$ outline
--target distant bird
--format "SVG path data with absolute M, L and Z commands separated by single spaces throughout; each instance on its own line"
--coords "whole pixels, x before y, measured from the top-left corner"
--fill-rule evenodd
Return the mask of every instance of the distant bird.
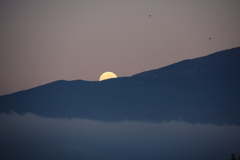
M 211 40 L 211 38 L 208 39 Z
M 151 15 L 148 16 L 151 17 Z

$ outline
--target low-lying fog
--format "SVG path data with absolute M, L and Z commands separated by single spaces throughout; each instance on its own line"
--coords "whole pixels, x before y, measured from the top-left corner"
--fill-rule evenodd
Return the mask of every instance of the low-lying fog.
M 58 119 L 41 117 L 31 113 L 21 115 L 14 113 L 9 114 L 1 113 L 0 116 L 0 159 L 27 160 L 51 160 L 55 159 L 60 160 L 64 159 L 79 160 L 158 160 L 163 159 L 206 160 L 210 159 L 223 160 L 227 160 L 231 158 L 231 153 L 240 154 L 240 126 L 234 125 L 226 125 L 218 126 L 211 124 L 193 124 L 181 121 L 171 121 L 159 123 L 152 123 L 132 121 L 116 122 L 106 122 L 83 119 Z

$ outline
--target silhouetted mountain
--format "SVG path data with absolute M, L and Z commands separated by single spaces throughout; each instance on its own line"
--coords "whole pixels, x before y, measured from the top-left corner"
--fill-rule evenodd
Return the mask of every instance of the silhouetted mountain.
M 181 120 L 196 123 L 196 122 L 221 124 L 223 123 L 236 124 L 240 124 L 240 70 L 240 47 L 218 52 L 204 57 L 189 60 L 185 60 L 159 69 L 143 72 L 132 76 L 106 80 L 101 82 L 97 81 L 81 81 L 83 80 L 67 81 L 61 80 L 27 90 L 0 97 L 0 112 L 8 112 L 12 111 L 23 114 L 23 113 L 30 112 L 43 116 L 54 117 L 64 117 L 71 118 L 76 117 L 101 120 L 110 121 L 125 120 L 152 121 Z

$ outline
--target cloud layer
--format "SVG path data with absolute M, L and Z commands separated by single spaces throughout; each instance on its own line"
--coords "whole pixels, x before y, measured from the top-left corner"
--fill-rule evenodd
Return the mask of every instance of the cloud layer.
M 40 117 L 30 113 L 23 115 L 13 114 L 0 114 L 0 141 L 1 159 L 15 159 L 22 160 L 33 159 L 37 160 L 44 159 L 73 159 L 83 159 L 87 160 L 90 159 L 109 160 L 136 159 L 140 160 L 147 159 L 173 159 L 177 158 L 186 159 L 226 159 L 230 158 L 232 152 L 239 154 L 237 149 L 240 148 L 240 127 L 235 125 L 229 125 L 217 126 L 210 124 L 193 124 L 180 121 L 174 121 L 159 123 L 148 123 L 131 121 L 119 122 L 105 122 L 82 119 L 57 119 Z

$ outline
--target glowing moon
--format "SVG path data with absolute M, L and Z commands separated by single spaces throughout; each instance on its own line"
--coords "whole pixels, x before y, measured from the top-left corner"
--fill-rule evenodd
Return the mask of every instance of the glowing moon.
M 105 72 L 100 76 L 99 81 L 100 81 L 113 78 L 117 78 L 116 74 L 112 72 Z

